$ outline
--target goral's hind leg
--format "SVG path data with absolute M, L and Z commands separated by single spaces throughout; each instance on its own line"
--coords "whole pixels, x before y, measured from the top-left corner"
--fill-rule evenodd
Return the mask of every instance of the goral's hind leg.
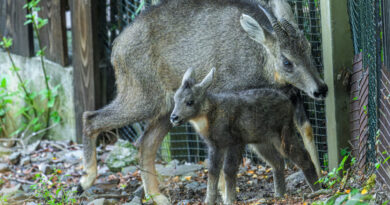
M 137 143 L 139 148 L 139 162 L 141 169 L 141 176 L 145 192 L 149 196 L 158 204 L 170 204 L 169 200 L 159 191 L 159 185 L 155 168 L 155 162 L 156 154 L 165 136 L 168 132 L 171 127 L 168 115 L 164 117 L 159 119 L 151 122 L 144 132 L 144 134 Z
M 135 110 L 136 106 L 132 107 L 135 109 L 129 109 L 125 101 L 118 98 L 105 107 L 99 110 L 95 111 L 88 111 L 84 112 L 83 117 L 83 155 L 84 175 L 81 177 L 79 186 L 78 187 L 78 193 L 81 193 L 85 190 L 92 186 L 94 182 L 97 175 L 96 146 L 96 139 L 99 133 L 106 130 L 122 127 L 123 126 L 134 122 L 141 121 L 150 117 L 153 113 L 147 110 L 137 109 Z

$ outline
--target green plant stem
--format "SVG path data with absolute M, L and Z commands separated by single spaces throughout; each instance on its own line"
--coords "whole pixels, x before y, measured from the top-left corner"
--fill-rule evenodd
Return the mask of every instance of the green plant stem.
M 30 92 L 26 89 L 25 85 L 19 73 L 15 70 L 12 71 L 16 74 L 16 75 L 22 88 L 25 93 L 27 97 L 28 102 L 29 102 L 32 107 L 34 115 L 34 117 L 37 117 L 37 110 L 35 109 L 34 102 L 30 97 L 31 96 Z M 7 48 L 5 48 L 6 51 L 13 67 L 13 69 L 15 69 L 16 67 L 16 65 L 10 53 L 10 50 Z
M 45 64 L 43 55 L 40 55 L 41 65 L 42 70 L 44 77 L 46 87 L 47 91 L 47 99 L 49 103 L 51 96 L 51 91 L 49 85 Z M 38 44 L 39 50 L 43 51 L 42 50 L 41 41 L 37 26 L 35 19 L 35 18 L 32 19 L 33 29 L 36 35 L 38 42 Z M 48 105 L 46 123 L 46 127 L 47 129 L 50 125 L 50 119 L 51 109 Z

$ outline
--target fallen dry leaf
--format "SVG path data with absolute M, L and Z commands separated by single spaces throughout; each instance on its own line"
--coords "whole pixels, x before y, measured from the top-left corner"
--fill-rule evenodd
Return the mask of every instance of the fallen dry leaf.
M 185 176 L 185 178 L 184 176 L 185 180 L 190 181 L 192 177 L 190 176 Z

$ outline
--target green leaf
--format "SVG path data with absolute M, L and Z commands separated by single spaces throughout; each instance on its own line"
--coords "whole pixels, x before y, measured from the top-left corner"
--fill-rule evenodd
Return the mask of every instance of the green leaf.
M 33 22 L 31 21 L 33 20 L 29 19 L 25 21 L 24 24 L 24 25 L 28 25 L 29 24 Z
M 36 12 L 38 12 L 42 9 L 39 7 L 33 7 L 32 10 Z
M 45 56 L 45 51 L 46 47 L 43 48 L 37 51 L 36 56 Z
M 37 28 L 40 29 L 48 23 L 48 19 L 38 19 L 38 23 Z
M 10 69 L 11 71 L 16 72 L 20 70 L 20 68 L 14 65 L 12 65 L 12 67 Z
M 50 118 L 51 118 L 54 123 L 59 123 L 61 120 L 61 118 L 58 112 L 57 111 L 53 111 L 51 114 Z
M 38 123 L 33 126 L 33 130 L 34 132 L 40 130 L 42 128 L 42 124 L 40 123 Z
M 5 109 L 0 108 L 0 117 L 3 117 L 4 116 L 6 112 Z
M 388 156 L 383 162 L 382 164 L 385 164 L 390 158 L 390 156 Z
M 50 108 L 52 108 L 54 106 L 55 102 L 55 98 L 53 97 L 52 96 L 48 102 L 47 106 Z
M 3 37 L 3 45 L 2 46 L 6 49 L 12 46 L 13 42 L 13 39 L 11 38 Z
M 358 97 L 354 97 L 353 99 L 354 101 L 358 100 Z
M 381 162 L 376 162 L 375 165 L 376 169 L 379 169 L 381 165 Z
M 7 82 L 6 78 L 3 78 L 1 81 L 0 85 L 2 88 L 6 88 L 7 84 Z

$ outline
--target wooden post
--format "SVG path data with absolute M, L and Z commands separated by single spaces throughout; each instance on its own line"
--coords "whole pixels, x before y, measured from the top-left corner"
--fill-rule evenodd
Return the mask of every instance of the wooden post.
M 84 111 L 95 110 L 101 106 L 100 97 L 100 74 L 98 65 L 99 59 L 99 45 L 97 35 L 97 30 L 98 24 L 96 16 L 97 15 L 96 8 L 97 1 L 89 0 L 73 0 L 71 4 L 72 18 L 73 61 L 74 73 L 73 71 L 74 79 L 74 94 L 77 142 L 82 142 L 82 115 Z
M 351 67 L 353 56 L 353 50 L 347 5 L 347 0 L 329 0 L 327 1 L 321 1 L 321 17 L 322 37 L 323 53 L 324 75 L 325 81 L 329 88 L 329 94 L 325 101 L 327 125 L 327 137 L 329 164 L 329 169 L 331 170 L 336 167 L 338 167 L 340 160 L 340 150 L 349 146 L 348 140 L 350 139 L 349 120 L 349 94 L 347 90 L 347 85 L 342 85 L 347 72 L 347 68 Z
M 40 3 L 41 10 L 39 14 L 41 18 L 48 18 L 48 24 L 42 28 L 40 34 L 41 36 L 42 46 L 47 48 L 45 49 L 46 58 L 62 65 L 65 66 L 69 63 L 68 54 L 66 28 L 65 12 L 66 0 L 42 0 Z
M 383 22 L 382 21 L 383 29 L 383 41 L 384 59 L 384 64 L 388 72 L 389 71 L 390 72 L 390 29 L 390 2 L 387 0 L 383 1 L 383 10 L 382 14 Z
M 13 45 L 11 48 L 12 53 L 27 57 L 30 57 L 34 55 L 33 36 L 32 24 L 24 25 L 26 19 L 25 15 L 29 12 L 22 7 L 27 3 L 23 0 L 2 0 L 0 3 L 0 36 L 9 37 L 13 39 Z

